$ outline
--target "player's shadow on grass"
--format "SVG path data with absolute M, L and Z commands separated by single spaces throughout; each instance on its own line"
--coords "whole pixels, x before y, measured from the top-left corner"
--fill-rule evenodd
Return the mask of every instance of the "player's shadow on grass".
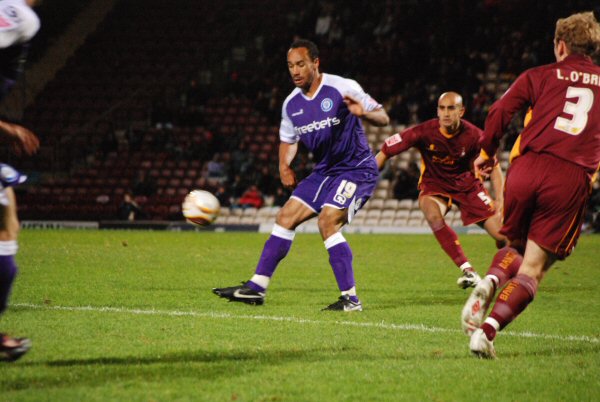
M 147 356 L 114 356 L 86 358 L 62 359 L 34 362 L 18 362 L 19 367 L 45 367 L 51 370 L 46 375 L 37 377 L 32 381 L 26 377 L 11 381 L 7 381 L 0 385 L 0 390 L 11 391 L 25 389 L 67 388 L 76 385 L 92 385 L 104 383 L 108 381 L 125 382 L 131 379 L 160 377 L 162 381 L 184 377 L 195 376 L 204 380 L 215 380 L 222 377 L 233 377 L 245 375 L 250 370 L 261 370 L 270 371 L 274 367 L 296 361 L 307 362 L 321 362 L 328 359 L 343 360 L 356 351 L 348 346 L 337 348 L 322 348 L 294 350 L 242 351 L 238 350 L 223 352 L 199 350 L 168 353 L 158 355 L 154 353 Z
M 378 301 L 369 303 L 367 298 L 363 303 L 365 310 L 371 310 L 404 309 L 413 306 L 446 306 L 462 308 L 467 297 L 460 294 L 458 295 L 428 295 L 425 297 L 412 297 L 406 296 L 396 297 L 392 296 L 380 297 Z
M 323 353 L 324 349 L 300 350 L 296 351 L 280 350 L 253 352 L 236 351 L 226 352 L 204 351 L 171 353 L 158 356 L 150 356 L 142 357 L 138 356 L 114 357 L 104 357 L 85 359 L 77 359 L 57 360 L 45 362 L 46 365 L 55 367 L 89 365 L 149 365 L 159 363 L 218 363 L 228 361 L 258 361 L 266 363 L 272 362 L 289 361 L 300 359 L 304 359 L 315 353 Z

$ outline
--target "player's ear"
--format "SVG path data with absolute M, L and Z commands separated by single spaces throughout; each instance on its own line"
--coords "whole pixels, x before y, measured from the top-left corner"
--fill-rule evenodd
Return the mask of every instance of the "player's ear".
M 318 70 L 319 67 L 320 65 L 320 60 L 318 57 L 314 59 L 313 62 Z
M 460 113 L 460 114 L 461 119 L 464 115 L 466 110 L 464 106 L 461 106 Z
M 567 56 L 570 54 L 570 50 L 568 46 L 564 40 L 560 39 L 559 39 L 555 41 L 555 54 L 557 61 L 561 61 Z

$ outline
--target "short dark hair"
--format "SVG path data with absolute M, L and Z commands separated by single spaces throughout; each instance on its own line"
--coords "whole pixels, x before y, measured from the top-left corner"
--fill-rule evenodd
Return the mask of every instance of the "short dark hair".
M 305 39 L 297 39 L 290 45 L 290 49 L 302 48 L 306 48 L 308 51 L 309 57 L 313 60 L 317 59 L 319 56 L 319 51 L 317 45 L 313 42 L 309 40 Z

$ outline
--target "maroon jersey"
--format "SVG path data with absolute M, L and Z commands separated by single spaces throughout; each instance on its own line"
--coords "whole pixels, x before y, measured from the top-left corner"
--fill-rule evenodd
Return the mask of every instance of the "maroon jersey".
M 575 54 L 567 56 L 563 61 L 530 69 L 521 74 L 505 94 L 491 108 L 485 123 L 485 131 L 482 140 L 482 148 L 489 155 L 495 155 L 499 141 L 515 113 L 528 105 L 532 108 L 531 119 L 521 134 L 513 150 L 513 155 L 522 155 L 530 151 L 537 153 L 546 153 L 578 165 L 585 169 L 591 175 L 597 170 L 600 159 L 600 67 L 594 64 L 589 57 Z
M 431 183 L 451 194 L 458 192 L 467 192 L 472 191 L 479 181 L 472 172 L 472 161 L 479 155 L 480 149 L 479 143 L 482 131 L 468 121 L 462 120 L 459 131 L 453 135 L 448 135 L 440 125 L 438 119 L 432 119 L 412 127 L 398 134 L 393 135 L 386 140 L 381 150 L 387 157 L 394 156 L 414 146 L 420 151 L 422 157 L 421 176 L 420 183 Z

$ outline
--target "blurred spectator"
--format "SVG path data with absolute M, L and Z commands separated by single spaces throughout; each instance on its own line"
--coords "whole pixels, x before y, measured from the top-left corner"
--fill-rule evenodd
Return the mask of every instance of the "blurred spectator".
M 221 156 L 219 153 L 215 153 L 210 161 L 206 164 L 207 177 L 210 179 L 224 180 L 226 177 L 225 172 L 225 168 L 223 163 L 221 160 Z
M 388 113 L 391 120 L 395 124 L 407 124 L 410 116 L 408 108 L 401 94 L 393 96 L 390 100 L 389 105 L 389 111 Z
M 229 187 L 231 196 L 233 197 L 236 202 L 236 203 L 243 194 L 247 186 L 246 182 L 243 180 L 241 175 L 237 173 L 234 177 L 233 181 L 230 183 Z
M 139 219 L 142 215 L 142 211 L 140 207 L 137 203 L 133 198 L 132 193 L 128 192 L 124 194 L 124 198 L 122 203 L 119 208 L 119 219 L 124 220 L 133 221 Z
M 273 200 L 273 206 L 276 206 L 281 207 L 286 203 L 290 196 L 290 195 L 289 191 L 285 189 L 281 186 L 278 186 L 276 190 Z
M 272 174 L 268 165 L 263 165 L 258 172 L 254 181 L 257 185 L 259 190 L 264 194 L 269 194 L 271 195 L 275 193 L 275 189 L 280 185 L 279 179 Z
M 321 5 L 322 9 L 320 15 L 317 17 L 315 25 L 315 34 L 318 36 L 322 36 L 326 37 L 330 30 L 332 23 L 333 19 L 332 15 L 333 11 L 333 6 L 330 2 L 325 2 Z
M 215 195 L 218 200 L 219 200 L 221 207 L 230 207 L 231 205 L 231 198 L 230 193 L 229 193 L 224 185 L 220 185 L 214 195 Z
M 393 186 L 393 194 L 395 199 L 410 199 L 414 200 L 417 199 L 419 194 L 418 185 L 420 174 L 417 166 L 413 162 L 408 169 L 399 169 L 396 175 L 396 180 Z
M 261 193 L 256 185 L 252 185 L 243 193 L 238 202 L 238 206 L 242 208 L 247 208 L 252 207 L 257 209 L 262 207 L 264 203 L 264 199 Z

